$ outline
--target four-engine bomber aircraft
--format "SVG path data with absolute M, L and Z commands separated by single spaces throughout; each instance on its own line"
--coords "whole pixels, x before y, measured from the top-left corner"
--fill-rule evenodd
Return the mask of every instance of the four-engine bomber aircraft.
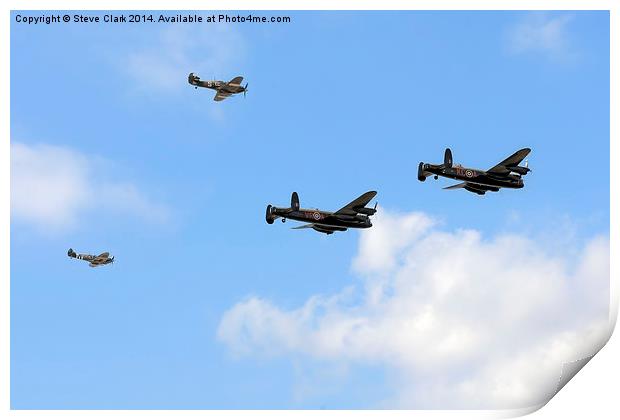
M 376 203 L 374 208 L 369 208 L 365 207 L 376 195 L 377 191 L 370 191 L 363 194 L 359 197 L 336 212 L 329 212 L 318 210 L 300 208 L 300 202 L 297 192 L 292 192 L 290 208 L 280 208 L 270 205 L 267 206 L 266 213 L 266 219 L 267 223 L 272 224 L 280 216 L 283 223 L 288 218 L 298 221 L 310 223 L 292 228 L 297 229 L 311 228 L 319 232 L 329 235 L 336 231 L 345 231 L 349 228 L 370 228 L 372 224 L 369 217 L 376 213 Z
M 498 192 L 500 188 L 523 188 L 524 184 L 521 176 L 526 174 L 531 171 L 528 167 L 527 160 L 524 166 L 519 166 L 522 160 L 530 153 L 531 149 L 527 148 L 522 149 L 516 152 L 492 168 L 486 171 L 475 169 L 465 168 L 460 165 L 453 165 L 452 152 L 447 147 L 444 157 L 444 163 L 439 165 L 431 164 L 419 163 L 418 172 L 418 177 L 419 181 L 425 181 L 426 177 L 432 175 L 437 180 L 439 176 L 466 181 L 443 189 L 452 189 L 463 188 L 468 191 L 481 195 L 483 195 L 488 191 Z
M 87 261 L 90 267 L 97 267 L 101 265 L 106 265 L 114 262 L 114 257 L 109 257 L 109 252 L 105 252 L 97 256 L 93 255 L 85 254 L 77 254 L 71 247 L 68 251 L 68 255 L 70 258 L 74 258 Z
M 228 82 L 212 80 L 214 81 L 201 81 L 200 78 L 192 73 L 190 73 L 188 77 L 188 82 L 196 88 L 201 87 L 217 90 L 214 99 L 216 101 L 221 101 L 234 94 L 242 93 L 246 95 L 248 84 L 241 86 L 243 80 L 243 76 L 237 76 Z

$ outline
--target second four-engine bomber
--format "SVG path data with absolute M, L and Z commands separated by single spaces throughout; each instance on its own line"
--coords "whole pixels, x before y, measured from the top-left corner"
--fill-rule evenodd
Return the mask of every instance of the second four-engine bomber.
M 500 188 L 512 188 L 514 189 L 523 188 L 524 183 L 521 177 L 531 171 L 526 161 L 525 166 L 519 166 L 522 160 L 530 153 L 531 149 L 527 148 L 521 149 L 487 171 L 477 169 L 467 168 L 457 164 L 453 164 L 452 152 L 448 147 L 445 151 L 443 164 L 431 164 L 420 162 L 418 169 L 418 177 L 419 181 L 425 181 L 428 176 L 434 175 L 435 180 L 440 176 L 460 180 L 465 182 L 443 188 L 446 189 L 454 189 L 463 188 L 468 191 L 481 195 L 483 195 L 488 191 L 498 192 Z

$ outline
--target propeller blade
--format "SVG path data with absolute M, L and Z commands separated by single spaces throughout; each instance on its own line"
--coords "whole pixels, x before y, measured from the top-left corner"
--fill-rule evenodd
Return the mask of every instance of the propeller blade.
M 244 88 L 244 98 L 245 98 L 247 90 L 248 85 L 247 81 L 246 84 Z

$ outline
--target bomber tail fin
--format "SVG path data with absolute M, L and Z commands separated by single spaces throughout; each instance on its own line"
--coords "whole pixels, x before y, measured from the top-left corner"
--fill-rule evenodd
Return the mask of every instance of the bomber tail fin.
M 451 168 L 453 165 L 453 160 L 452 153 L 450 149 L 451 148 L 446 148 L 444 155 L 444 167 L 447 168 Z
M 291 209 L 295 211 L 298 211 L 300 207 L 300 202 L 299 197 L 297 192 L 293 192 L 291 198 Z

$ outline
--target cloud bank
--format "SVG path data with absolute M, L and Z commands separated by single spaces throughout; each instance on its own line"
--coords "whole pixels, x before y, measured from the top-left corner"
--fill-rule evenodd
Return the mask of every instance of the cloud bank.
M 178 92 L 182 89 L 188 88 L 187 83 L 187 77 L 190 72 L 195 72 L 203 79 L 210 79 L 216 77 L 222 78 L 238 76 L 236 71 L 231 75 L 227 73 L 233 70 L 240 57 L 245 55 L 245 44 L 240 34 L 230 25 L 217 25 L 187 26 L 174 26 L 161 31 L 150 48 L 133 51 L 127 56 L 125 69 L 134 80 L 137 87 L 147 92 L 168 93 Z
M 88 223 L 89 211 L 98 210 L 100 216 L 107 212 L 134 217 L 153 223 L 162 223 L 168 221 L 169 213 L 166 207 L 151 200 L 131 182 L 105 180 L 105 172 L 99 160 L 83 154 L 70 148 L 40 144 L 35 146 L 12 141 L 11 148 L 11 214 L 13 220 L 33 226 L 39 230 L 53 232 L 69 229 L 81 223 Z
M 571 15 L 559 15 L 552 16 L 548 14 L 536 12 L 529 15 L 510 28 L 508 35 L 509 48 L 511 52 L 518 54 L 532 52 L 545 54 L 554 58 L 568 58 L 574 55 L 570 45 L 568 27 L 573 18 Z
M 564 365 L 590 356 L 602 346 L 610 333 L 608 318 L 609 298 L 609 243 L 607 237 L 594 237 L 582 247 L 565 247 L 560 243 L 542 243 L 527 237 L 509 234 L 486 238 L 474 230 L 443 231 L 432 218 L 422 213 L 396 214 L 382 210 L 375 219 L 373 228 L 361 234 L 358 253 L 353 262 L 353 269 L 363 280 L 363 286 L 351 287 L 334 296 L 312 296 L 300 308 L 286 309 L 259 297 L 250 297 L 236 304 L 224 314 L 218 329 L 218 338 L 239 356 L 301 357 L 316 361 L 384 367 L 392 380 L 392 398 L 375 402 L 375 406 L 393 408 L 438 408 L 517 409 L 544 404 L 556 393 Z

